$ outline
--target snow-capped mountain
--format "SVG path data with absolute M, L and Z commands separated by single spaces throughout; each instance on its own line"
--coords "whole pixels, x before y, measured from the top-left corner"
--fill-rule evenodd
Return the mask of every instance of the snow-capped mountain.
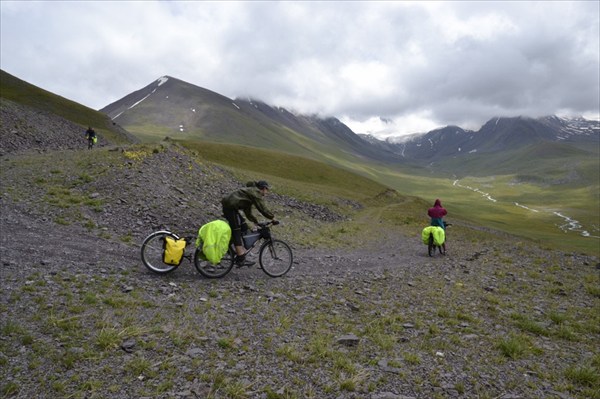
M 384 140 L 380 140 L 371 135 L 360 135 L 363 139 L 371 144 L 394 152 L 404 158 L 419 161 L 431 161 L 447 157 L 453 157 L 475 153 L 489 153 L 513 150 L 541 142 L 589 143 L 597 146 L 600 142 L 600 122 L 580 118 L 563 118 L 555 116 L 548 116 L 539 118 L 518 117 L 506 118 L 495 117 L 491 119 L 477 131 L 465 130 L 456 126 L 449 126 L 431 131 L 427 133 L 414 135 L 388 138 Z

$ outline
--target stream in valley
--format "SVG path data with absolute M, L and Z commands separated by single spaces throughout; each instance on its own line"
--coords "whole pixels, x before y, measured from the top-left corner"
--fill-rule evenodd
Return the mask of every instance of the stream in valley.
M 600 238 L 600 235 L 592 235 L 588 230 L 584 229 L 583 225 L 578 221 L 557 211 L 546 211 L 559 218 L 562 219 L 559 223 L 555 223 L 560 230 L 564 232 L 575 232 L 584 237 L 596 238 Z M 478 188 L 460 184 L 459 179 L 453 181 L 453 186 L 456 187 L 469 190 L 478 193 L 484 198 L 497 204 L 498 200 L 492 197 L 490 193 L 482 191 Z M 531 212 L 539 213 L 540 211 L 519 203 L 515 202 L 514 205 Z M 595 226 L 596 234 L 599 230 L 599 226 Z

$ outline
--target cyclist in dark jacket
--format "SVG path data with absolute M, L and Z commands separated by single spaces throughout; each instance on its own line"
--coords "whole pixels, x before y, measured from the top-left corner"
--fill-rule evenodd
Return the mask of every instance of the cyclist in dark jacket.
M 85 133 L 85 137 L 87 141 L 88 139 L 88 149 L 92 149 L 92 148 L 96 141 L 96 133 L 92 127 L 90 126 Z
M 232 230 L 232 236 L 236 252 L 236 262 L 238 265 L 249 264 L 245 263 L 245 249 L 242 242 L 242 225 L 243 221 L 239 212 L 241 209 L 249 220 L 256 224 L 259 223 L 257 219 L 252 213 L 252 206 L 255 206 L 258 211 L 265 217 L 275 222 L 274 214 L 264 204 L 263 197 L 267 195 L 269 191 L 269 184 L 265 181 L 260 181 L 237 190 L 224 197 L 221 201 L 224 215 L 228 222 Z

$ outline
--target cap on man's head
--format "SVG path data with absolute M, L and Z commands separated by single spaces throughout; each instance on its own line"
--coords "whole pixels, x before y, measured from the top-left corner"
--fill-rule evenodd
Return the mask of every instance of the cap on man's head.
M 256 187 L 260 189 L 266 188 L 268 189 L 270 188 L 269 183 L 263 180 L 259 180 L 261 181 L 256 182 Z

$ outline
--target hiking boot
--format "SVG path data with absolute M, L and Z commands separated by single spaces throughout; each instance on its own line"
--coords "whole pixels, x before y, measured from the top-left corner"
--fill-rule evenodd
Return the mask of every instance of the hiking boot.
M 235 262 L 238 268 L 241 267 L 246 266 L 248 267 L 253 266 L 256 262 L 251 261 L 247 260 L 246 259 L 245 255 L 239 256 L 239 255 L 235 257 Z

